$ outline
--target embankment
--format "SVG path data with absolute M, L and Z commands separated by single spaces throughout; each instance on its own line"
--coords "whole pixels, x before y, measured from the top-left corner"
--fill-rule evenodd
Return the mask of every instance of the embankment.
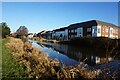
M 19 63 L 20 64 L 24 67 L 25 70 L 27 75 L 26 76 L 30 78 L 41 79 L 46 79 L 44 80 L 51 79 L 81 79 L 85 78 L 90 79 L 96 78 L 101 72 L 99 69 L 95 70 L 96 69 L 90 70 L 88 66 L 83 64 L 77 65 L 73 67 L 74 66 L 61 66 L 57 60 L 52 60 L 47 54 L 43 54 L 43 52 L 38 49 L 34 47 L 32 47 L 32 43 L 28 42 L 26 42 L 24 43 L 21 39 L 11 38 L 10 37 L 10 42 L 6 45 L 10 50 L 11 48 L 13 58 L 17 60 Z
M 89 47 L 100 48 L 104 49 L 109 48 L 110 49 L 114 47 L 118 47 L 116 48 L 120 47 L 120 39 L 112 39 L 104 37 L 75 37 L 77 38 L 73 38 L 69 40 L 65 41 L 59 41 L 58 43 L 66 44 L 75 45 L 86 47 L 88 47 L 91 48 Z

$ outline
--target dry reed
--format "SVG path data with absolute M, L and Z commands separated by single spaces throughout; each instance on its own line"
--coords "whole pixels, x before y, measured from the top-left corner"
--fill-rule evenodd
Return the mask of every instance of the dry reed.
M 79 78 L 77 79 L 82 78 L 92 78 L 90 79 L 94 78 L 100 74 L 102 72 L 99 70 L 92 70 L 85 68 L 86 67 L 81 65 L 81 64 L 74 67 L 72 66 L 61 66 L 58 61 L 57 59 L 53 60 L 46 54 L 42 54 L 44 53 L 37 48 L 33 47 L 32 48 L 32 43 L 30 42 L 26 42 L 24 43 L 21 39 L 11 38 L 10 37 L 10 41 L 7 45 L 7 47 L 11 49 L 12 52 L 12 56 L 22 65 L 23 65 L 23 66 L 26 71 L 26 72 L 28 75 L 27 77 L 31 78 L 42 79 L 74 79 Z

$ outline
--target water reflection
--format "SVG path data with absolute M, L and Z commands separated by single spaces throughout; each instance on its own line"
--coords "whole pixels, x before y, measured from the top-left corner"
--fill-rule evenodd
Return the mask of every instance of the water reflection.
M 81 63 L 73 59 L 68 57 L 68 56 L 61 53 L 55 50 L 53 50 L 55 49 L 49 46 L 46 46 L 42 44 L 39 44 L 39 45 L 35 42 L 37 41 L 33 41 L 33 46 L 40 48 L 40 50 L 41 50 L 45 53 L 46 53 L 53 59 L 58 59 L 60 63 L 60 64 L 65 65 L 63 64 L 68 65 L 69 65 L 73 66 L 79 64 Z
M 39 44 L 41 49 L 49 54 L 53 59 L 56 58 L 61 62 L 62 62 L 67 65 L 72 65 L 79 64 L 79 62 L 83 62 L 91 66 L 92 66 L 104 63 L 108 61 L 112 61 L 113 60 L 111 56 L 110 57 L 110 53 L 109 55 L 108 53 L 106 57 L 105 51 L 91 48 L 92 49 L 88 48 L 85 48 L 77 46 L 67 45 L 63 44 L 59 44 L 47 42 L 42 42 L 40 43 Z

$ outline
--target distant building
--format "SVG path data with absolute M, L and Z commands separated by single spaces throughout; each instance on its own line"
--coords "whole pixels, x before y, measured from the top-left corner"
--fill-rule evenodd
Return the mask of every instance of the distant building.
M 42 37 L 48 39 L 52 39 L 52 31 L 46 31 L 40 35 Z
M 29 33 L 27 36 L 27 37 L 32 38 L 33 37 L 33 33 Z
M 11 33 L 10 36 L 12 37 L 16 37 L 17 35 L 17 33 Z
M 43 34 L 42 34 L 44 38 L 52 39 L 61 40 L 65 40 L 70 39 L 76 37 L 90 36 L 93 37 L 106 37 L 114 39 L 116 39 L 120 38 L 120 28 L 117 26 L 111 23 L 109 23 L 97 20 L 90 20 L 92 21 L 88 21 L 80 23 L 72 24 L 67 27 L 59 28 L 61 29 L 56 29 L 52 31 L 48 31 Z
M 42 31 L 37 34 L 37 37 L 41 38 L 42 36 L 41 35 L 45 33 L 45 30 Z
M 63 40 L 69 39 L 68 38 L 68 27 L 64 27 L 62 28 L 53 30 L 52 33 L 52 39 Z

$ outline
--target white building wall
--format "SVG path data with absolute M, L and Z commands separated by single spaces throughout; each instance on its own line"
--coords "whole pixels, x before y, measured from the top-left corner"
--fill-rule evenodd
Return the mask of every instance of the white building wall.
M 101 37 L 101 26 L 99 24 L 97 27 L 97 37 Z
M 68 38 L 68 29 L 65 29 L 65 33 L 64 31 L 65 35 L 65 40 L 69 39 Z
M 52 39 L 54 39 L 55 33 L 56 32 L 52 32 Z
M 108 37 L 113 38 L 113 29 L 114 28 L 110 27 L 110 36 Z
M 92 26 L 92 37 L 97 37 L 97 26 Z
M 118 29 L 116 29 L 115 32 L 117 35 L 116 34 L 115 38 L 118 39 Z
M 58 39 L 63 40 L 65 35 L 65 31 L 57 31 L 59 32 L 55 32 L 55 37 Z M 62 37 L 59 36 L 62 34 Z
M 110 36 L 109 37 L 114 39 L 117 38 L 118 39 L 118 35 L 117 36 L 114 35 L 112 35 L 117 33 L 118 34 L 118 29 L 117 30 L 112 28 L 111 26 L 110 29 Z
M 61 34 L 64 35 L 65 35 L 64 31 L 58 31 L 57 33 L 56 31 L 56 36 L 60 36 Z
M 83 28 L 81 27 L 82 28 L 77 28 L 77 37 L 82 37 L 83 35 Z
M 32 35 L 28 35 L 29 38 L 32 38 L 34 36 Z

